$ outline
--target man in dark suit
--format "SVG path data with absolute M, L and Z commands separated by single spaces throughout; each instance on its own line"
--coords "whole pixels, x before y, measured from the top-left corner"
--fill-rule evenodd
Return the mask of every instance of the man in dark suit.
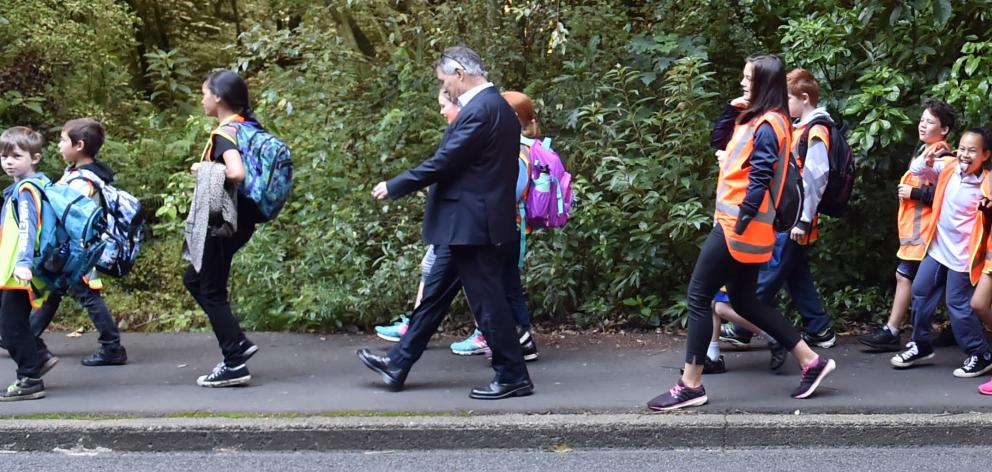
M 377 199 L 398 198 L 433 184 L 428 197 L 423 226 L 423 242 L 435 245 L 436 261 L 425 282 L 422 300 L 411 317 L 409 330 L 384 358 L 365 349 L 358 351 L 359 358 L 394 390 L 401 390 L 410 369 L 420 356 L 445 316 L 460 286 L 464 286 L 466 297 L 493 354 L 494 379 L 488 386 L 471 390 L 470 397 L 478 399 L 497 399 L 528 395 L 533 391 L 502 282 L 506 244 L 516 243 L 515 200 L 520 124 L 514 111 L 488 79 L 481 58 L 470 48 L 459 46 L 446 49 L 436 64 L 435 71 L 442 90 L 459 102 L 461 109 L 455 121 L 448 127 L 434 156 L 394 178 L 376 185 L 372 194 Z

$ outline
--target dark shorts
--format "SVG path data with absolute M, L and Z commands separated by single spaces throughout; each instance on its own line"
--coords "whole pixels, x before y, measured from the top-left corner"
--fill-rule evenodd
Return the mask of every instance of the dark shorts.
M 715 302 L 730 303 L 730 299 L 726 291 L 724 290 L 720 290 L 716 295 L 713 300 Z
M 914 280 L 915 277 L 920 265 L 920 261 L 908 261 L 902 260 L 896 268 L 896 272 L 910 280 Z

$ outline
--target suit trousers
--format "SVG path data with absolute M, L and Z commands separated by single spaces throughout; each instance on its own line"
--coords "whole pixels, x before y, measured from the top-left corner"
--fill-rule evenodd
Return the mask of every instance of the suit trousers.
M 517 383 L 530 379 L 528 374 L 503 284 L 506 251 L 496 245 L 457 245 L 447 246 L 435 245 L 435 261 L 426 279 L 421 302 L 412 315 L 408 331 L 389 352 L 390 361 L 400 368 L 408 371 L 421 356 L 431 337 L 435 333 L 448 312 L 452 301 L 462 287 L 479 327 L 493 353 L 492 364 L 495 374 L 495 381 L 502 383 Z

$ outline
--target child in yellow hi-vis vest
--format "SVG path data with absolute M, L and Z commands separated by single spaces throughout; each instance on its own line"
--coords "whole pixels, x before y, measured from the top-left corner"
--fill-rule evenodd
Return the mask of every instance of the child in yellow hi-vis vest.
M 15 127 L 0 133 L 0 161 L 6 174 L 14 179 L 14 184 L 6 189 L 0 215 L 0 315 L 0 335 L 8 352 L 17 365 L 17 380 L 0 393 L 0 401 L 39 399 L 46 395 L 41 377 L 58 361 L 53 357 L 42 356 L 43 348 L 30 330 L 29 319 L 32 308 L 41 306 L 46 289 L 33 275 L 33 258 L 41 228 L 41 193 L 34 185 L 20 185 L 24 179 L 36 176 L 36 168 L 41 159 L 43 139 L 40 134 L 26 127 Z

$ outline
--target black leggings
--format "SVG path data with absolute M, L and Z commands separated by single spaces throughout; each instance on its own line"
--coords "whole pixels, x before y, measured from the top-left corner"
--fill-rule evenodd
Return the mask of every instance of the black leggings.
M 741 263 L 733 259 L 727 247 L 722 228 L 717 222 L 703 245 L 694 268 L 688 291 L 689 330 L 687 343 L 686 364 L 703 364 L 713 330 L 711 302 L 722 286 L 726 286 L 732 307 L 743 317 L 773 337 L 790 352 L 800 341 L 800 334 L 780 312 L 757 299 L 756 295 L 757 275 L 760 264 Z

